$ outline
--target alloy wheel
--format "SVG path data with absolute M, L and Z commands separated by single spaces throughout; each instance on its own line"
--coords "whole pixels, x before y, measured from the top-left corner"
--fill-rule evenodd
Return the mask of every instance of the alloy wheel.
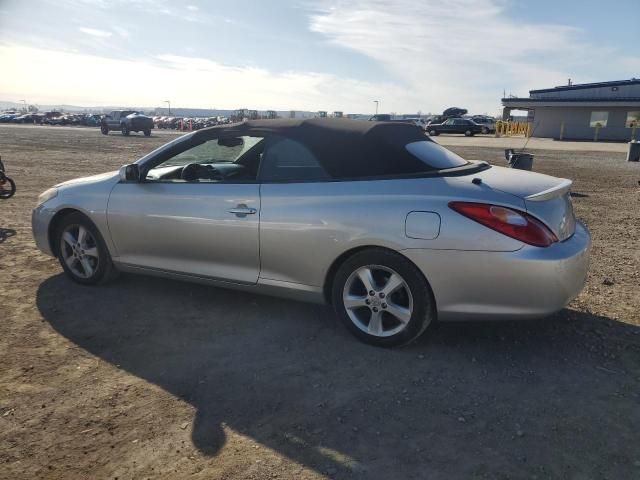
M 83 279 L 87 279 L 93 276 L 98 268 L 100 259 L 96 240 L 88 229 L 81 225 L 68 225 L 62 232 L 60 244 L 60 249 L 63 260 L 71 272 L 78 277 Z
M 390 268 L 378 265 L 369 265 L 358 268 L 348 277 L 343 290 L 343 304 L 350 319 L 357 328 L 370 335 L 378 337 L 388 337 L 396 334 L 405 329 L 413 314 L 413 298 L 407 282 L 396 272 Z

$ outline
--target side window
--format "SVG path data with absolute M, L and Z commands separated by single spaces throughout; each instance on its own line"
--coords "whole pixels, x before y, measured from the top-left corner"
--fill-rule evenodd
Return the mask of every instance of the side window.
M 590 119 L 590 128 L 602 128 L 607 127 L 608 119 L 608 113 L 610 112 L 604 111 L 592 111 Z
M 119 120 L 119 112 L 112 112 L 111 115 L 111 119 L 114 120 Z
M 260 168 L 260 181 L 265 182 L 299 182 L 319 180 L 326 180 L 330 178 L 313 153 L 303 144 L 295 140 L 283 137 L 274 136 L 267 139 L 267 143 Z
M 208 140 L 194 145 L 185 144 L 185 148 L 180 152 L 166 159 L 148 171 L 146 177 L 146 181 L 205 183 L 231 182 L 246 182 L 255 181 L 257 177 L 258 166 L 264 143 L 262 137 L 241 136 Z
M 444 125 L 452 125 L 454 124 L 454 120 L 453 119 L 449 119 L 444 122 Z

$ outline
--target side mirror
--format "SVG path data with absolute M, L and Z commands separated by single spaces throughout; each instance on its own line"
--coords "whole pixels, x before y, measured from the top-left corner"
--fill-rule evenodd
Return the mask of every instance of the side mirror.
M 136 164 L 123 165 L 119 170 L 119 176 L 121 181 L 126 182 L 140 182 L 140 173 L 139 166 Z

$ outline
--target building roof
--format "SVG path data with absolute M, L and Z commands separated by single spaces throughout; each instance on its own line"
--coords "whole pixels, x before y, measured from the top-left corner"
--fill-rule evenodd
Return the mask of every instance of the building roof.
M 629 97 L 607 98 L 598 97 L 592 98 L 527 98 L 502 98 L 502 104 L 507 107 L 517 108 L 554 107 L 634 107 L 632 108 L 640 107 L 640 97 Z
M 558 86 L 552 88 L 533 90 L 528 91 L 531 94 L 546 93 L 562 91 L 566 91 L 586 89 L 606 87 L 633 85 L 640 85 L 640 79 L 633 78 L 629 80 L 625 80 L 601 82 Z

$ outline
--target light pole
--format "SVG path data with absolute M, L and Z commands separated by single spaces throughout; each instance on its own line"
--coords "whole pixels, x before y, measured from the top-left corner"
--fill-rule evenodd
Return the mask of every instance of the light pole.
M 168 104 L 169 115 L 171 115 L 171 110 L 170 101 L 168 100 L 166 100 L 163 102 Z
M 26 114 L 27 110 L 26 99 L 25 101 L 24 99 L 19 101 L 23 102 L 24 106 L 24 110 Z
M 379 100 L 375 100 L 372 102 L 374 102 L 376 106 L 375 111 L 376 116 L 378 114 Z

